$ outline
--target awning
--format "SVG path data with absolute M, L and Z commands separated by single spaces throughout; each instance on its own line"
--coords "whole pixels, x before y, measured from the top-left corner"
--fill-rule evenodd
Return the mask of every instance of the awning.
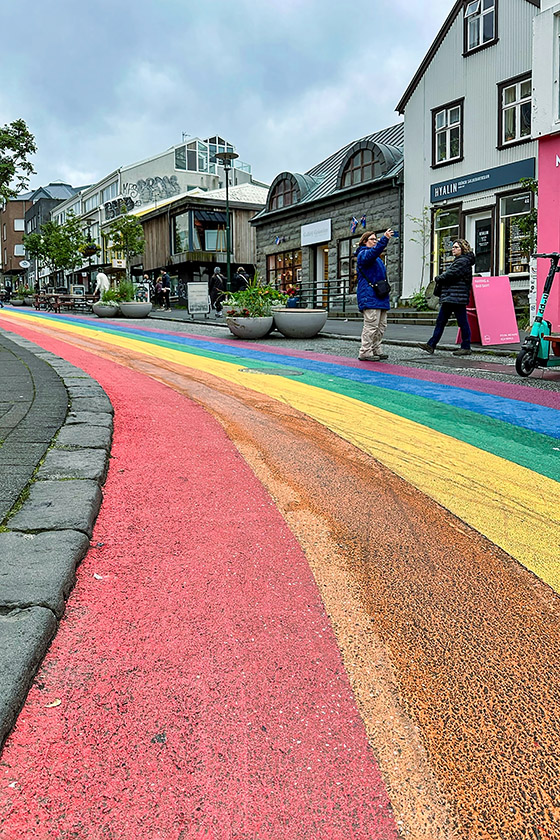
M 195 219 L 200 221 L 221 223 L 226 224 L 226 213 L 224 212 L 217 211 L 195 210 Z

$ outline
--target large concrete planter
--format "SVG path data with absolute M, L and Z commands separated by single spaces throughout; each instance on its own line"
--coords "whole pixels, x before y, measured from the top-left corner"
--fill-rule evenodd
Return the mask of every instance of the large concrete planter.
M 149 303 L 138 301 L 128 301 L 126 302 L 120 302 L 119 306 L 122 314 L 126 317 L 133 318 L 144 318 L 148 316 L 152 309 L 152 304 L 148 302 Z
M 15 298 L 17 299 L 11 299 L 9 303 L 13 306 L 17 306 L 17 307 L 26 305 L 25 304 L 23 299 L 19 299 Z
M 274 320 L 275 328 L 286 337 L 303 339 L 310 338 L 318 334 L 325 324 L 327 319 L 327 310 L 323 309 L 301 309 L 286 307 L 284 308 L 274 308 Z
M 227 325 L 231 332 L 237 337 L 250 340 L 262 338 L 268 334 L 273 325 L 273 316 L 248 318 L 229 316 L 226 320 Z
M 119 304 L 111 305 L 104 303 L 98 301 L 98 302 L 93 303 L 92 308 L 93 313 L 100 317 L 112 317 L 116 316 L 119 310 Z
M 34 306 L 34 300 L 35 300 L 33 296 L 26 296 L 24 299 L 24 303 L 25 305 L 30 307 Z

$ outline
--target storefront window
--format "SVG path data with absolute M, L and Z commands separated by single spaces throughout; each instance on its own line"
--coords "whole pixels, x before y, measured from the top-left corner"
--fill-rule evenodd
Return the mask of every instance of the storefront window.
M 459 209 L 446 209 L 437 209 L 434 215 L 434 244 L 435 266 L 435 273 L 440 274 L 450 265 L 453 260 L 451 249 L 453 244 L 459 237 Z
M 285 291 L 289 285 L 301 284 L 302 258 L 302 250 L 294 250 L 271 255 L 267 256 L 267 282 L 273 285 L 278 289 Z
M 186 213 L 173 217 L 173 234 L 174 254 L 185 252 L 189 250 L 188 218 L 189 214 L 187 213 Z
M 339 240 L 337 249 L 338 253 L 338 278 L 342 281 L 340 290 L 341 294 L 345 290 L 351 293 L 355 292 L 357 284 L 356 263 L 355 252 L 358 246 L 361 234 L 360 236 L 350 237 Z
M 502 198 L 500 202 L 500 274 L 514 275 L 529 274 L 529 254 L 523 251 L 521 245 L 523 235 L 518 226 L 519 220 L 531 210 L 531 194 L 527 192 Z

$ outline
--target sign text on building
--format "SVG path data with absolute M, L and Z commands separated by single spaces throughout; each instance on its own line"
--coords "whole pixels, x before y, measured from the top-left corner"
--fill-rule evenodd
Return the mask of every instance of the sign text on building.
M 516 183 L 522 178 L 533 178 L 535 173 L 535 158 L 530 158 L 521 161 L 458 177 L 431 185 L 431 199 L 432 203 L 460 197 L 465 195 Z
M 331 237 L 331 219 L 329 219 L 301 226 L 301 245 L 305 246 L 318 243 L 328 242 Z

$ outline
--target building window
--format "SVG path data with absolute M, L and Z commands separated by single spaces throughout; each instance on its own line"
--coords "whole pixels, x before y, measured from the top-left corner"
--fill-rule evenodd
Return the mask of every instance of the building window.
M 86 213 L 98 207 L 99 199 L 99 194 L 95 194 L 84 201 L 84 208 L 83 212 Z
M 355 254 L 360 238 L 361 235 L 338 240 L 337 247 L 337 275 L 341 282 L 341 287 L 340 292 L 346 291 L 351 293 L 355 292 L 357 284 L 356 259 Z
M 500 199 L 500 232 L 499 255 L 500 274 L 519 276 L 529 272 L 529 255 L 522 248 L 523 235 L 518 226 L 519 219 L 531 210 L 531 196 L 529 192 L 508 196 Z
M 497 0 L 471 0 L 471 2 L 467 2 L 464 14 L 465 36 L 465 52 L 469 52 L 490 44 L 496 40 L 496 26 Z
M 267 256 L 267 283 L 274 285 L 277 289 L 286 290 L 289 285 L 301 284 L 302 258 L 302 250 L 293 250 Z
M 24 244 L 15 244 L 14 247 L 14 256 L 25 256 L 25 249 L 23 245 Z
M 116 197 L 118 193 L 118 183 L 119 182 L 115 181 L 107 187 L 102 190 L 101 197 L 101 203 L 104 203 Z
M 463 99 L 432 110 L 432 135 L 433 139 L 432 158 L 432 166 L 444 165 L 463 159 L 463 134 L 462 130 L 463 118 Z
M 531 108 L 532 104 L 531 77 L 529 73 L 522 78 L 517 78 L 498 85 L 499 99 L 499 137 L 498 148 L 523 141 L 531 139 Z
M 349 187 L 367 181 L 371 180 L 380 174 L 380 167 L 378 162 L 374 158 L 373 150 L 367 148 L 360 150 L 352 156 L 346 165 L 342 177 L 342 187 Z
M 460 212 L 459 208 L 455 208 L 445 209 L 441 208 L 436 210 L 434 214 L 434 270 L 436 275 L 441 273 L 450 265 L 454 258 L 451 251 L 452 245 L 459 238 L 460 232 Z
M 24 219 L 14 219 L 14 231 L 24 231 L 25 227 Z
M 296 187 L 290 178 L 284 178 L 278 182 L 272 191 L 269 202 L 269 209 L 271 210 L 280 209 L 291 205 L 295 203 L 297 199 L 297 194 Z

